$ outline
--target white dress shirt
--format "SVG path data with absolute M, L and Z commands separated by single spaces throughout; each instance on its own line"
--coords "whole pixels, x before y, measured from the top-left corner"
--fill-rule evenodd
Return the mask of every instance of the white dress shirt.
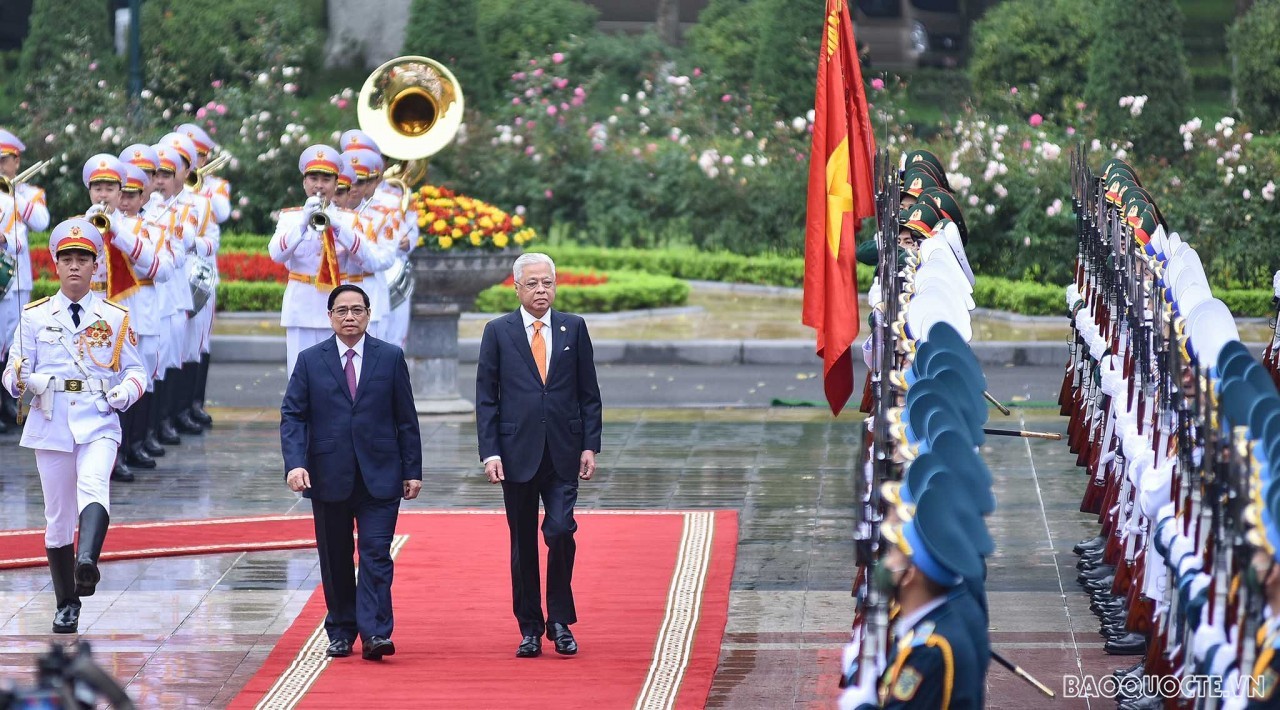
M 354 350 L 355 354 L 352 360 L 355 372 L 356 383 L 358 387 L 362 370 L 363 356 L 363 351 L 365 343 L 365 336 L 362 335 L 355 345 L 349 347 L 339 338 L 335 337 L 339 358 L 339 369 L 345 371 L 348 350 Z
M 527 341 L 531 347 L 534 330 L 533 321 L 540 321 L 544 324 L 541 330 L 545 343 L 546 363 L 548 374 L 550 369 L 553 351 L 553 337 L 551 325 L 550 309 L 540 318 L 536 318 L 522 306 L 520 310 L 524 325 Z

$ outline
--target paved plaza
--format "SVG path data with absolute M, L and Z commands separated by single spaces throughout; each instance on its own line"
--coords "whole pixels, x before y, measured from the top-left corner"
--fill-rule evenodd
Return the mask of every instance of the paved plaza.
M 852 500 L 851 458 L 857 438 L 858 416 L 831 417 L 824 408 L 767 408 L 769 396 L 818 399 L 821 383 L 791 368 L 617 367 L 601 368 L 607 418 L 599 478 L 581 486 L 580 509 L 729 509 L 739 511 L 740 534 L 728 623 L 708 706 L 728 708 L 832 707 L 839 650 L 851 622 Z M 142 707 L 221 706 L 237 695 L 321 581 L 314 549 L 106 563 L 98 594 L 86 600 L 80 628 L 114 676 L 123 679 Z M 1086 516 L 1076 512 L 1083 481 L 1064 443 L 990 437 L 982 450 L 993 472 L 999 507 L 989 523 L 999 546 L 988 567 L 993 647 L 1059 691 L 1064 674 L 1108 672 L 1126 660 L 1104 657 L 1086 596 L 1074 584 L 1072 544 L 1093 531 Z M 310 512 L 283 484 L 278 438 L 278 405 L 284 374 L 269 366 L 214 366 L 210 385 L 217 424 L 213 431 L 172 448 L 155 472 L 140 472 L 138 482 L 113 486 L 113 522 Z M 423 420 L 424 491 L 414 508 L 501 508 L 501 493 L 485 481 L 477 462 L 474 423 L 467 417 Z M 34 657 L 48 645 L 53 596 L 45 568 L 0 572 L 0 678 L 29 680 Z M 11 434 L 0 438 L 0 515 L 5 529 L 42 527 L 41 498 L 32 455 Z M 1055 369 L 1028 367 L 989 372 L 991 388 L 1003 398 L 1043 402 L 1056 389 Z M 988 679 L 989 708 L 1025 708 L 1043 702 L 1026 684 L 993 663 Z M 1028 407 L 1005 418 L 994 412 L 991 425 L 1062 431 L 1066 424 L 1052 409 Z M 578 563 L 588 566 L 598 550 L 582 535 Z M 437 643 L 433 639 L 396 638 L 400 645 Z M 505 578 L 492 582 L 505 595 L 509 584 Z M 1060 698 L 1057 707 L 1085 707 Z

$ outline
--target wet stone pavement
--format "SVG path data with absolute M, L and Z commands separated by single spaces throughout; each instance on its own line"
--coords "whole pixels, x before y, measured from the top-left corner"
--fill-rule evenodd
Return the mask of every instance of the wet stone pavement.
M 839 652 L 852 616 L 850 597 L 852 498 L 850 458 L 857 436 L 857 418 L 833 419 L 821 409 L 608 409 L 599 479 L 581 486 L 580 508 L 733 509 L 739 512 L 740 536 L 728 624 L 708 706 L 720 708 L 832 707 Z M 140 707 L 222 706 L 237 694 L 320 582 L 313 549 L 106 563 L 98 594 L 86 600 L 80 628 L 110 672 L 124 680 Z M 1083 481 L 1063 443 L 992 437 L 983 449 L 996 480 L 999 508 L 990 521 L 999 549 L 989 564 L 993 646 L 1058 691 L 1064 674 L 1106 673 L 1125 660 L 1105 658 L 1086 597 L 1074 584 L 1072 545 L 1091 531 L 1087 518 L 1076 511 Z M 190 437 L 135 483 L 112 486 L 114 522 L 310 512 L 281 482 L 277 410 L 269 408 L 214 409 L 217 427 L 203 437 Z M 501 493 L 484 480 L 476 461 L 474 423 L 465 418 L 423 420 L 427 470 L 420 508 L 501 508 Z M 47 632 L 54 600 L 45 568 L 0 571 L 0 679 L 30 682 L 34 659 L 54 637 Z M 32 454 L 11 434 L 0 438 L 0 529 L 42 527 L 41 497 Z M 993 663 L 988 679 L 989 708 L 1026 708 L 1044 701 L 1031 688 Z M 1066 423 L 1048 410 L 1016 410 L 1008 425 L 1022 418 L 1029 428 L 1062 431 Z M 590 540 L 582 540 L 580 563 L 589 564 Z M 1061 698 L 1054 706 L 1077 707 Z

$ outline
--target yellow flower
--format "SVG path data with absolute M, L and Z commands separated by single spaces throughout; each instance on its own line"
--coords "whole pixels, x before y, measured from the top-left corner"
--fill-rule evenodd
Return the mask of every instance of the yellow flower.
M 432 230 L 438 232 L 442 232 L 448 227 L 448 223 L 442 219 L 436 219 L 432 224 Z
M 448 249 L 452 247 L 453 243 L 453 239 L 448 236 L 440 236 L 438 239 L 439 246 L 443 249 Z
M 507 233 L 499 233 L 494 235 L 493 240 L 494 245 L 499 248 L 504 248 L 508 246 L 509 240 Z
M 479 218 L 478 222 L 479 226 L 485 229 L 492 229 L 494 225 L 493 220 L 486 216 Z
M 467 224 L 469 220 L 464 216 L 459 215 L 455 217 L 453 221 L 455 225 L 462 226 Z
M 517 228 L 524 226 L 524 221 L 522 217 L 517 215 L 512 218 L 512 225 Z
M 425 215 L 425 219 L 429 222 L 433 222 L 438 218 L 434 212 L 427 212 Z
M 471 244 L 474 246 L 481 246 L 483 239 L 483 235 L 479 232 L 472 232 L 469 239 Z
M 458 228 L 454 228 L 451 233 L 453 238 L 457 239 L 463 237 L 464 233 L 462 229 Z

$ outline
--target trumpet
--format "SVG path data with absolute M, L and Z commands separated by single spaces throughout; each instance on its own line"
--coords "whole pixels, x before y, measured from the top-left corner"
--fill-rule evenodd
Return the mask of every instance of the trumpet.
M 11 179 L 0 175 L 0 193 L 8 195 L 12 195 L 16 189 L 17 185 L 25 182 L 32 177 L 46 169 L 54 160 L 51 158 L 36 163 L 20 173 Z
M 94 206 L 100 210 L 92 212 L 86 214 L 86 219 L 105 237 L 111 230 L 112 223 L 110 217 L 106 214 L 107 207 L 106 203 L 102 202 Z
M 232 160 L 232 156 L 227 153 L 221 153 L 201 167 L 188 173 L 186 180 L 186 185 L 194 192 L 200 192 L 203 188 L 205 176 L 212 174 L 223 167 Z
M 308 223 L 309 228 L 318 231 L 323 231 L 328 229 L 330 225 L 330 217 L 325 213 L 331 203 L 328 199 L 322 199 L 319 209 L 310 216 Z

